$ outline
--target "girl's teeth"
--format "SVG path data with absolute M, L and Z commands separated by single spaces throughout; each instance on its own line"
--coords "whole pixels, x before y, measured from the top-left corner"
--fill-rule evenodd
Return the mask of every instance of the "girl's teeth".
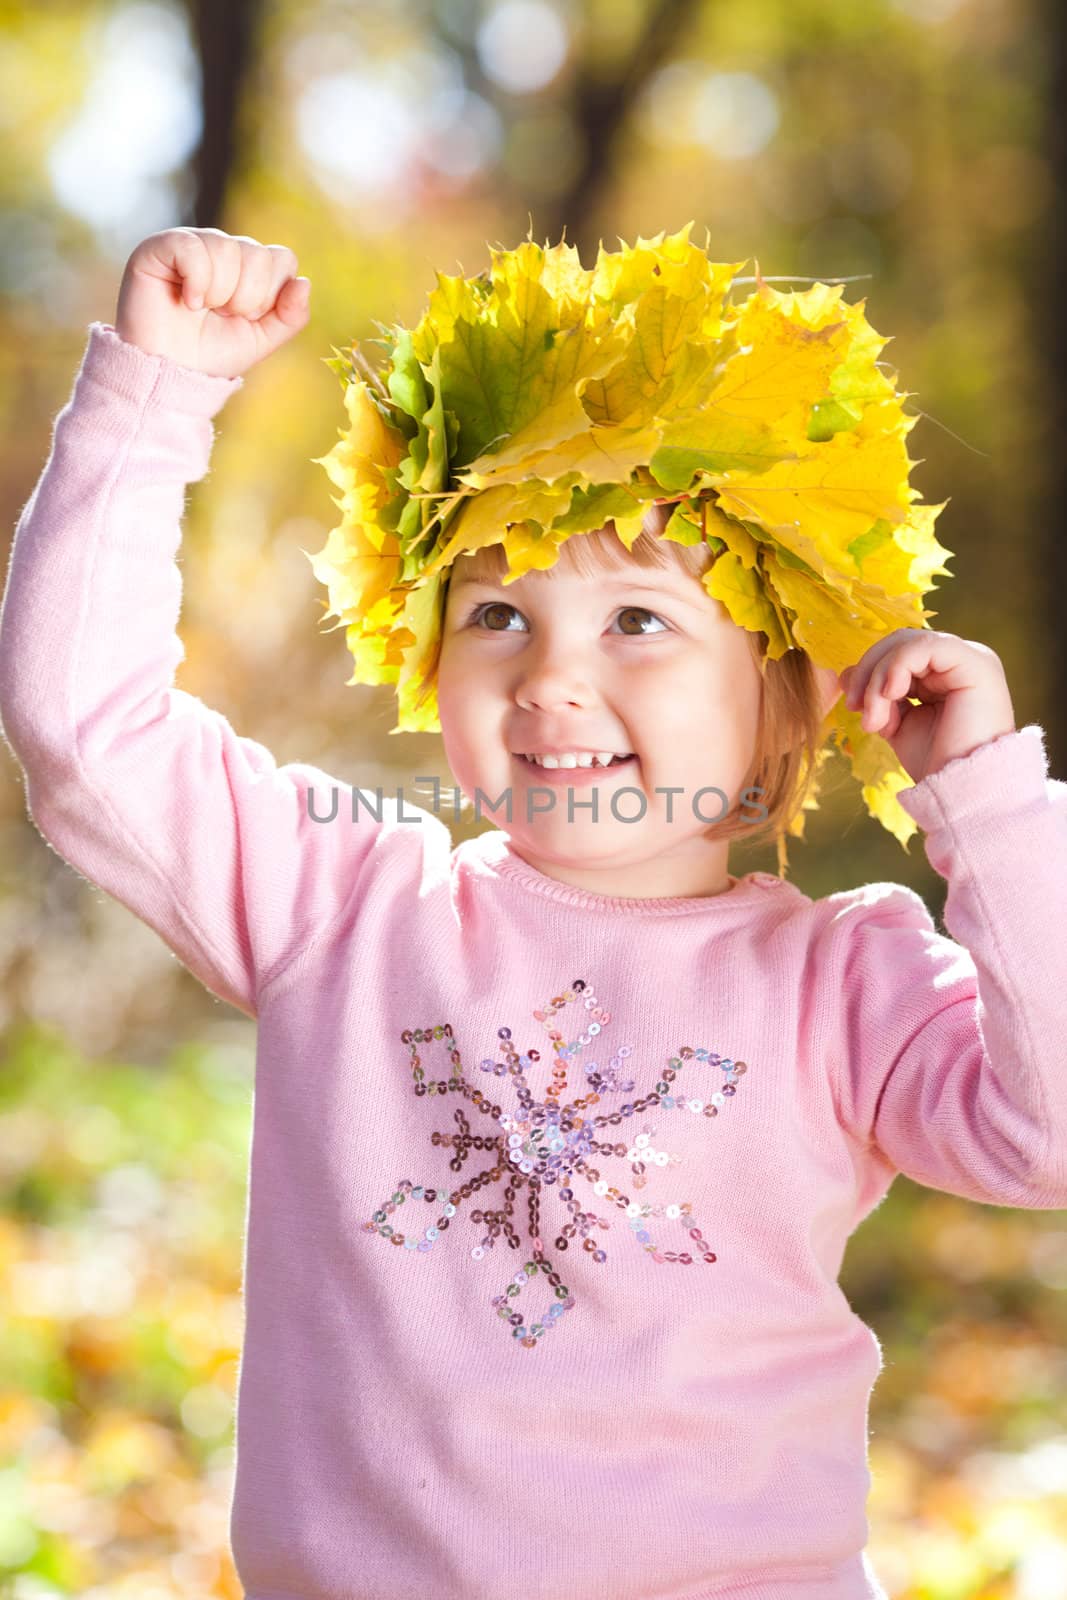
M 531 755 L 527 759 L 548 769 L 583 767 L 587 768 L 595 764 L 605 766 L 610 765 L 614 758 L 614 752 L 597 752 L 580 754 L 568 753 L 558 757 L 549 755 L 539 757 Z

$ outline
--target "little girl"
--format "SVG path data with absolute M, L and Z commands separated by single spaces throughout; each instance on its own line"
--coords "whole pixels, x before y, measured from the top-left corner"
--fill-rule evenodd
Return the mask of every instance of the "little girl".
M 882 1353 L 836 1281 L 848 1238 L 903 1172 L 922 1184 L 985 1203 L 1042 1210 L 1067 1205 L 1067 785 L 1049 779 L 1041 727 L 1017 729 L 1000 660 L 985 646 L 921 626 L 891 628 L 838 672 L 791 651 L 798 725 L 840 698 L 886 741 L 914 782 L 898 798 L 948 887 L 943 936 L 913 890 L 882 882 L 812 900 L 781 876 L 728 873 L 727 841 L 786 820 L 767 747 L 762 649 L 702 582 L 713 546 L 670 542 L 648 473 L 629 479 L 647 502 L 627 544 L 606 524 L 509 582 L 491 539 L 458 554 L 447 577 L 433 659 L 441 729 L 452 774 L 469 801 L 508 803 L 507 821 L 455 847 L 435 810 L 362 792 L 330 813 L 335 780 L 302 762 L 284 765 L 172 681 L 181 659 L 179 529 L 187 485 L 206 476 L 215 417 L 250 368 L 307 325 L 308 287 L 290 250 L 209 229 L 172 229 L 144 240 L 127 262 L 114 325 L 96 323 L 43 473 L 19 520 L 0 620 L 0 710 L 37 828 L 71 865 L 146 921 L 210 991 L 258 1022 L 232 1545 L 250 1600 L 860 1600 L 886 1596 L 866 1557 L 867 1407 Z M 362 502 L 368 521 L 398 482 L 381 476 Z

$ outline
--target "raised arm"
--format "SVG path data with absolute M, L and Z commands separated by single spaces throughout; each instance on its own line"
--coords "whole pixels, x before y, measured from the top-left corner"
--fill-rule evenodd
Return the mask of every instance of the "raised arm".
M 872 1160 L 896 1169 L 924 1185 L 988 1203 L 1044 1210 L 1067 1206 L 1067 784 L 1049 778 L 1041 727 L 1032 724 L 986 743 L 900 795 L 901 804 L 925 831 L 927 859 L 948 884 L 944 920 L 952 938 L 939 933 L 922 898 L 904 886 L 880 883 L 825 898 L 815 951 L 818 991 L 813 1049 L 830 1071 L 840 1119 Z
M 57 418 L 48 462 L 18 521 L 0 619 L 0 722 L 24 773 L 29 810 L 40 832 L 67 862 L 150 924 L 206 987 L 251 1017 L 263 993 L 353 902 L 365 864 L 397 849 L 415 854 L 429 828 L 449 837 L 438 818 L 385 797 L 380 824 L 365 808 L 352 823 L 349 789 L 338 784 L 338 819 L 319 823 L 309 815 L 308 790 L 317 816 L 329 816 L 336 779 L 308 764 L 277 765 L 267 748 L 234 732 L 226 718 L 172 683 L 184 650 L 177 632 L 182 580 L 177 562 L 186 485 L 206 476 L 213 437 L 212 419 L 243 379 L 190 367 L 127 342 L 109 324 L 93 323 L 72 396 Z

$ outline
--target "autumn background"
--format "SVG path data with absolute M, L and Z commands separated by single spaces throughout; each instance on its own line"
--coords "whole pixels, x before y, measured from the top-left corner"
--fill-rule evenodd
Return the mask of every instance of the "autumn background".
M 395 719 L 391 690 L 351 687 L 342 634 L 319 631 L 321 592 L 300 549 L 319 550 L 336 516 L 320 457 L 344 422 L 330 348 L 418 318 L 435 272 L 480 271 L 492 244 L 569 239 L 591 266 L 597 249 L 694 222 L 715 260 L 747 260 L 780 288 L 845 277 L 911 394 L 913 481 L 927 502 L 950 500 L 936 527 L 954 575 L 926 597 L 937 626 L 989 644 L 1004 661 L 1019 725 L 1042 724 L 1054 776 L 1067 777 L 1067 592 L 1064 305 L 1067 15 L 1048 0 L 374 0 L 205 0 L 0 4 L 0 491 L 6 540 L 42 468 L 93 320 L 112 321 L 124 260 L 145 234 L 183 222 L 291 245 L 312 282 L 312 323 L 249 379 L 221 414 L 209 478 L 189 491 L 184 541 L 181 684 L 284 760 L 308 760 L 363 788 L 446 771 L 437 735 L 387 737 Z M 152 932 L 63 863 L 28 820 L 20 769 L 4 745 L 0 786 L 0 1593 L 16 1600 L 239 1597 L 227 1542 L 255 1025 L 203 990 Z M 871 1558 L 890 1594 L 903 1600 L 1064 1600 L 1067 1587 L 1067 1219 L 935 1195 L 902 1178 L 850 1243 L 841 1284 L 885 1354 L 871 1409 Z M 792 880 L 813 896 L 880 878 L 911 884 L 941 920 L 945 891 L 916 838 L 907 856 L 866 814 L 842 765 L 789 857 Z M 771 850 L 732 856 L 733 871 L 777 868 Z

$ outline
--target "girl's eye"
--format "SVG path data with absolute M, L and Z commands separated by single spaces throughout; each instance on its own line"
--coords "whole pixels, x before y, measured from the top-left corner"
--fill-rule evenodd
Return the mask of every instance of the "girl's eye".
M 505 603 L 497 602 L 488 602 L 476 607 L 469 618 L 470 623 L 478 624 L 488 615 L 492 613 L 506 613 L 511 612 L 518 617 L 519 613 L 516 608 Z M 498 628 L 491 625 L 489 631 L 513 631 L 506 627 Z
M 472 624 L 482 623 L 494 613 L 511 613 L 516 616 L 522 616 L 515 607 L 503 602 L 488 602 L 476 607 L 468 620 Z M 645 608 L 637 607 L 624 607 L 619 610 L 618 616 L 629 621 L 635 618 L 650 618 L 658 624 L 660 629 L 666 631 L 668 627 L 656 614 Z M 488 631 L 516 631 L 505 626 L 496 627 L 488 621 Z M 638 627 L 635 631 L 628 633 L 630 637 L 639 636 L 649 631 Z
M 645 608 L 637 607 L 623 607 L 619 613 L 620 617 L 624 618 L 644 617 L 653 619 L 666 632 L 668 627 L 656 614 Z M 639 629 L 638 632 L 645 631 Z

